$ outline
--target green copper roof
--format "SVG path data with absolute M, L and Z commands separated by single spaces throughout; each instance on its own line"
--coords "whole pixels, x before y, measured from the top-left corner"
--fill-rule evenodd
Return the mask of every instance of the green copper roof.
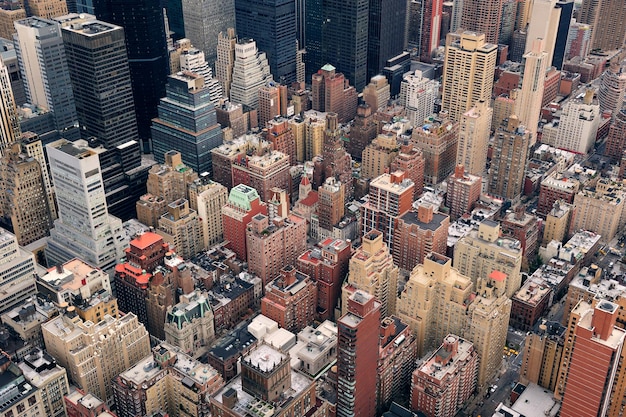
M 251 206 L 250 202 L 260 197 L 255 189 L 243 184 L 239 184 L 231 189 L 228 201 L 231 204 L 247 211 L 251 210 Z

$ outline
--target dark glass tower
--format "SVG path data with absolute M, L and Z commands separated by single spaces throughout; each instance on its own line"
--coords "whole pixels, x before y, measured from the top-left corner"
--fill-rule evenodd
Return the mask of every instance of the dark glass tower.
M 553 66 L 560 70 L 562 67 L 564 60 L 565 52 L 574 6 L 573 0 L 561 0 L 556 5 L 556 7 L 561 9 L 561 12 L 558 26 L 554 52 L 553 56 L 552 65 Z
M 259 50 L 266 53 L 273 78 L 282 83 L 290 83 L 295 81 L 296 71 L 296 41 L 297 37 L 296 26 L 296 3 L 292 0 L 235 0 L 235 10 L 237 33 L 240 38 L 250 38 L 255 40 Z
M 158 117 L 153 121 L 152 130 L 154 156 L 157 162 L 164 163 L 165 159 L 164 155 L 169 151 L 174 150 L 180 152 L 184 163 L 199 173 L 211 172 L 212 166 L 211 149 L 222 144 L 222 134 L 221 127 L 217 122 L 215 107 L 210 99 L 210 89 L 204 86 L 204 78 L 200 75 L 188 73 L 180 73 L 169 76 L 166 88 L 166 97 L 162 99 L 158 107 Z
M 308 77 L 328 62 L 348 78 L 351 84 L 360 92 L 365 86 L 367 82 L 368 37 L 369 10 L 370 4 L 369 0 L 308 0 L 306 10 L 306 39 L 307 53 L 305 57 L 307 67 Z
M 78 14 L 56 19 L 61 22 L 63 39 L 79 124 L 84 138 L 97 137 L 107 149 L 137 139 L 137 127 L 130 75 L 123 27 L 96 20 L 91 16 L 81 18 Z
M 163 10 L 157 0 L 93 0 L 96 16 L 100 19 L 123 27 L 125 32 L 133 94 L 136 112 L 138 133 L 144 152 L 150 152 L 150 131 L 151 121 L 157 114 L 157 107 L 160 99 L 165 93 L 165 85 L 169 69 L 169 61 L 167 49 Z
M 185 37 L 185 32 L 183 16 L 182 0 L 165 0 L 165 8 L 166 8 L 169 25 L 169 29 L 173 32 L 173 39 L 177 40 L 181 39 Z
M 381 73 L 386 61 L 402 53 L 406 46 L 406 20 L 408 12 L 408 3 L 404 0 L 369 0 L 368 59 L 367 65 L 368 69 L 368 79 L 373 76 Z

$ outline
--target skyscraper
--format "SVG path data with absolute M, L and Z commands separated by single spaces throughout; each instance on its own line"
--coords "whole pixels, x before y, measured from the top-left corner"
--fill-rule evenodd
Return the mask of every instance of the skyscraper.
M 583 0 L 579 15 L 579 22 L 590 25 L 591 29 L 591 49 L 613 50 L 621 48 L 626 40 L 626 26 L 622 24 L 626 19 L 626 9 L 622 0 Z
M 205 85 L 203 76 L 192 73 L 184 72 L 169 76 L 166 88 L 166 97 L 162 99 L 159 108 L 159 116 L 153 120 L 152 131 L 154 154 L 156 161 L 163 163 L 165 159 L 165 154 L 171 150 L 176 150 L 180 152 L 185 163 L 197 173 L 211 172 L 212 168 L 211 150 L 222 143 L 222 133 L 221 128 L 217 121 L 215 107 L 211 100 L 211 90 Z
M 491 125 L 493 110 L 486 101 L 479 100 L 473 107 L 463 114 L 460 121 L 458 139 L 456 159 L 456 164 L 462 164 L 468 173 L 478 175 L 482 175 L 486 168 L 487 154 L 491 129 Z
M 606 142 L 605 155 L 611 157 L 613 161 L 619 161 L 622 157 L 623 153 L 626 148 L 626 110 L 622 110 L 616 114 L 611 123 L 607 140 Z
M 531 18 L 528 24 L 525 51 L 527 53 L 533 51 L 535 47 L 534 43 L 538 39 L 542 39 L 543 43 L 541 51 L 547 52 L 547 66 L 551 64 L 556 42 L 557 33 L 559 24 L 561 9 L 556 6 L 557 0 L 533 0 L 532 7 Z M 541 15 L 541 19 L 536 17 Z
M 149 142 L 151 121 L 157 114 L 157 106 L 165 91 L 165 84 L 169 66 L 164 21 L 163 8 L 160 3 L 152 0 L 93 0 L 96 18 L 123 27 L 124 31 L 137 123 L 138 134 L 143 143 L 143 150 L 148 153 L 151 149 Z
M 312 99 L 312 109 L 323 112 L 332 112 L 337 113 L 339 122 L 346 123 L 353 119 L 356 115 L 356 111 L 358 100 L 356 89 L 348 83 L 344 74 L 337 72 L 336 68 L 329 64 L 325 64 L 317 73 L 312 75 L 311 81 Z
M 332 0 L 308 0 L 306 10 L 306 43 L 307 53 L 305 57 L 309 74 L 319 68 L 328 63 L 336 67 L 338 72 L 342 73 L 359 92 L 363 89 L 367 82 L 368 37 L 369 11 L 370 4 L 369 0 L 352 0 L 348 1 Z
M 420 19 L 421 27 L 419 43 L 419 51 L 420 61 L 425 62 L 431 62 L 434 51 L 439 47 L 440 41 L 441 28 L 443 9 L 443 0 L 438 0 L 426 1 L 422 0 L 420 3 L 421 7 Z
M 66 138 L 68 133 L 66 130 L 74 127 L 78 122 L 70 76 L 59 22 L 38 17 L 31 17 L 26 19 L 15 22 L 14 44 L 24 84 L 27 101 L 32 104 L 47 108 L 52 112 L 56 129 Z
M 20 126 L 13 94 L 11 87 L 11 83 L 7 69 L 1 58 L 0 61 L 0 156 L 2 153 L 3 149 L 16 140 L 20 136 L 21 132 Z
M 560 14 L 557 31 L 556 40 L 553 57 L 552 58 L 551 65 L 559 70 L 562 68 L 565 57 L 566 48 L 568 40 L 570 27 L 572 23 L 572 18 L 574 6 L 574 0 L 559 0 L 555 6 L 560 9 Z
M 237 41 L 234 28 L 228 28 L 226 32 L 221 32 L 218 34 L 217 49 L 217 57 L 215 63 L 215 77 L 219 80 L 222 87 L 224 97 L 230 97 L 230 91 L 232 80 L 232 76 L 235 57 L 235 48 Z
M 404 76 L 400 86 L 400 93 L 399 102 L 406 110 L 406 116 L 414 127 L 422 124 L 426 118 L 433 113 L 435 101 L 438 98 L 440 82 L 424 77 L 421 71 L 416 70 L 415 73 L 411 73 Z
M 223 97 L 223 92 L 221 84 L 219 80 L 213 77 L 213 73 L 210 65 L 206 61 L 203 52 L 195 47 L 182 49 L 180 57 L 180 67 L 181 71 L 186 71 L 201 75 L 204 79 L 204 84 L 210 91 L 210 101 L 216 106 L 218 106 Z
M 0 286 L 0 312 L 5 312 L 18 305 L 23 304 L 26 300 L 37 292 L 36 285 L 37 270 L 35 258 L 33 253 L 18 245 L 15 235 L 0 227 L 0 259 L 2 259 L 2 263 L 0 263 L 0 273 L 3 278 L 3 282 Z
M 349 301 L 349 296 L 357 290 L 364 291 L 378 300 L 381 304 L 380 309 L 381 315 L 386 317 L 395 314 L 395 307 L 396 301 L 399 269 L 395 264 L 388 246 L 384 243 L 382 233 L 376 230 L 372 230 L 363 236 L 362 245 L 350 259 L 348 276 L 342 292 L 344 311 L 348 311 Z
M 368 42 L 367 59 L 367 69 L 368 79 L 381 73 L 386 61 L 402 53 L 406 47 L 407 43 L 407 25 L 408 2 L 404 0 L 370 0 L 369 5 Z M 436 0 L 440 5 L 442 0 Z
M 356 291 L 348 300 L 347 313 L 338 320 L 337 372 L 338 378 L 337 416 L 342 417 L 354 416 L 367 417 L 374 417 L 376 413 L 376 397 L 377 385 L 376 368 L 378 359 L 379 343 L 379 331 L 381 315 L 380 304 L 373 296 L 361 291 Z
M 615 325 L 618 314 L 619 306 L 609 301 L 599 300 L 594 309 L 590 308 L 582 313 L 574 331 L 575 338 L 573 343 L 571 357 L 565 379 L 565 389 L 561 411 L 561 416 L 568 417 L 587 415 L 605 415 L 612 399 L 612 391 L 615 375 L 621 362 L 623 345 L 626 337 L 626 332 Z
M 496 131 L 495 136 L 493 157 L 488 184 L 488 189 L 491 194 L 505 199 L 512 200 L 520 196 L 523 187 L 525 171 L 527 161 L 529 144 L 531 137 L 530 133 L 516 116 L 512 115 L 506 120 L 502 124 Z
M 52 224 L 52 217 L 48 205 L 47 192 L 43 178 L 42 170 L 47 169 L 44 164 L 43 168 L 36 159 L 22 152 L 21 144 L 17 142 L 6 148 L 0 162 L 0 186 L 4 191 L 0 196 L 0 221 L 8 226 L 16 236 L 18 243 L 25 246 L 48 235 Z
M 217 57 L 217 51 L 218 33 L 225 32 L 230 28 L 235 28 L 235 0 L 182 0 L 183 17 L 185 32 L 185 36 L 191 40 L 193 45 L 204 51 L 206 59 L 209 63 L 213 63 Z
M 610 111 L 612 115 L 617 115 L 623 107 L 626 93 L 626 73 L 617 62 L 613 62 L 610 66 L 602 75 L 600 81 L 600 86 L 598 92 L 598 100 L 600 107 L 600 113 L 604 113 L 606 111 Z
M 119 219 L 108 214 L 101 169 L 97 151 L 87 146 L 86 140 L 80 140 L 72 143 L 63 138 L 46 146 L 51 173 L 56 190 L 57 203 L 59 210 L 59 218 L 55 221 L 48 243 L 46 257 L 50 265 L 58 265 L 75 257 L 79 257 L 94 266 L 107 271 L 113 268 L 123 254 L 126 239 Z
M 442 87 L 442 109 L 447 110 L 451 119 L 458 122 L 462 115 L 480 100 L 489 102 L 491 98 L 497 51 L 497 44 L 486 43 L 486 35 L 469 32 L 447 34 L 446 42 L 444 68 Z M 491 3 L 500 3 L 497 1 L 487 0 Z
M 137 139 L 137 124 L 123 27 L 96 20 L 93 16 L 73 14 L 54 19 L 61 23 L 63 39 L 79 122 L 83 137 L 97 137 L 107 149 Z
M 461 29 L 485 35 L 485 41 L 489 44 L 498 45 L 502 8 L 502 0 L 463 0 L 462 4 Z
M 530 132 L 531 136 L 531 145 L 536 142 L 538 123 L 539 123 L 546 70 L 550 59 L 547 52 L 545 52 L 544 43 L 541 39 L 534 39 L 531 50 L 525 54 L 523 58 L 523 68 L 522 75 L 515 113 Z
M 422 150 L 426 164 L 425 163 L 424 179 L 426 183 L 433 185 L 443 182 L 453 171 L 456 164 L 457 147 L 459 128 L 459 124 L 451 120 L 447 116 L 447 112 L 442 112 L 437 116 L 432 116 L 422 122 L 424 124 L 413 129 L 412 140 L 416 147 Z
M 235 46 L 235 59 L 233 64 L 232 77 L 232 82 L 230 88 L 230 97 L 231 101 L 245 105 L 255 109 L 258 107 L 259 89 L 273 80 L 267 58 L 265 53 L 258 50 L 256 43 L 253 39 L 240 39 Z
M 296 2 L 288 0 L 275 0 L 260 2 L 252 0 L 235 0 L 236 24 L 238 35 L 242 38 L 250 38 L 255 40 L 259 49 L 267 54 L 271 72 L 276 80 L 283 84 L 288 85 L 296 80 Z
M 260 214 L 267 215 L 268 211 L 265 203 L 261 201 L 258 193 L 255 189 L 243 184 L 233 186 L 230 192 L 227 203 L 221 208 L 224 230 L 224 239 L 227 243 L 229 248 L 233 250 L 239 259 L 244 260 L 247 258 L 246 230 L 248 224 L 255 215 Z

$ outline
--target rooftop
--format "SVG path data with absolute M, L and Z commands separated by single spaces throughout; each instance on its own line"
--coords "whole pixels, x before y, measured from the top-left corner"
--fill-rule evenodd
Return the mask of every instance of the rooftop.
M 271 372 L 289 357 L 269 345 L 263 343 L 258 346 L 249 352 L 246 356 L 242 357 L 242 361 L 263 372 L 267 373 Z
M 418 225 L 421 229 L 433 231 L 437 230 L 448 216 L 434 211 L 432 221 L 428 223 L 424 223 L 420 221 L 418 217 L 418 213 L 414 211 L 410 211 L 406 213 L 400 218 L 406 223 Z
M 455 335 L 449 334 L 443 341 L 449 343 L 454 343 L 458 342 L 456 354 L 450 358 L 451 352 L 446 349 L 443 344 L 427 359 L 423 363 L 419 369 L 420 373 L 440 381 L 443 381 L 446 376 L 455 374 L 465 365 L 465 361 L 475 352 L 474 345 L 468 341 Z M 443 364 L 441 358 L 444 358 Z

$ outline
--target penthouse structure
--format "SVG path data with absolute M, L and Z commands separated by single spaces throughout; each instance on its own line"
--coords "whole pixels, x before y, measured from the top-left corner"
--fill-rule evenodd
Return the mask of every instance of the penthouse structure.
M 267 215 L 267 205 L 261 201 L 258 193 L 255 189 L 243 184 L 239 184 L 231 189 L 227 203 L 221 209 L 224 228 L 224 239 L 227 243 L 227 246 L 234 251 L 238 258 L 243 260 L 247 259 L 247 255 L 246 234 L 247 226 L 253 217 L 259 214 Z

